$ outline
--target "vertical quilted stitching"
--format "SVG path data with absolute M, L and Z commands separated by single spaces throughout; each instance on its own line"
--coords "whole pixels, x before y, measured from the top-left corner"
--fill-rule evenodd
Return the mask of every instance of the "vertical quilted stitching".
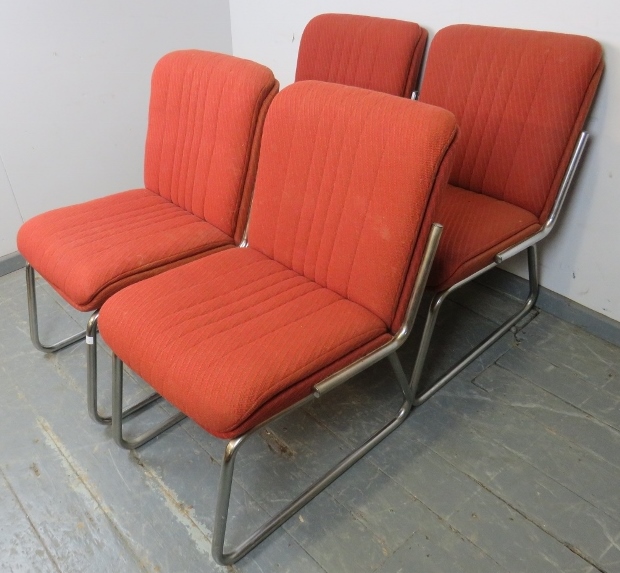
M 180 108 L 179 118 L 176 128 L 176 132 L 174 150 L 172 162 L 172 177 L 171 188 L 173 191 L 172 199 L 174 203 L 188 210 L 186 189 L 184 184 L 184 180 L 187 174 L 187 167 L 183 165 L 187 158 L 188 154 L 188 141 L 190 141 L 194 126 L 192 115 L 195 113 L 194 82 L 196 69 L 195 64 L 185 70 L 183 75 L 179 108 Z
M 564 159 L 567 147 L 574 143 L 575 122 L 583 122 L 582 106 L 583 96 L 597 72 L 601 57 L 600 45 L 588 38 L 552 33 L 463 25 L 456 25 L 441 30 L 434 39 L 430 50 L 420 100 L 452 110 L 460 123 L 461 137 L 451 180 L 452 184 L 510 202 L 539 216 L 556 190 L 557 170 Z
M 249 232 L 250 245 L 321 285 L 364 306 L 389 324 L 402 286 L 403 270 L 407 266 L 439 164 L 454 135 L 454 118 L 442 110 L 388 95 L 317 82 L 304 82 L 287 88 L 273 103 L 266 122 Z
M 276 85 L 272 73 L 264 66 L 221 54 L 190 50 L 171 53 L 160 60 L 153 74 L 151 103 L 145 165 L 145 186 L 212 224 L 230 236 L 234 235 L 241 195 L 252 187 L 244 185 L 258 124 L 259 110 Z
M 414 23 L 382 18 L 344 14 L 324 14 L 314 18 L 308 23 L 301 39 L 295 81 L 312 79 L 362 87 L 410 98 L 414 83 L 413 74 L 417 75 L 423 54 L 426 32 Z

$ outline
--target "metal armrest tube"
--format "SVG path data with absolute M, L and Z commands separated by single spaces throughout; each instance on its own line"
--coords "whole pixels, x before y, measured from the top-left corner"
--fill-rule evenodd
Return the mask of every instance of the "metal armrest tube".
M 531 246 L 547 236 L 551 231 L 555 224 L 581 159 L 589 134 L 585 131 L 581 133 L 574 150 L 566 172 L 563 179 L 555 202 L 551 212 L 547 220 L 539 232 L 518 244 L 503 251 L 495 256 L 495 262 L 499 264 Z
M 397 349 L 405 342 L 411 331 L 426 285 L 430 271 L 437 249 L 443 228 L 440 224 L 434 223 L 431 228 L 420 266 L 406 312 L 403 324 L 394 337 L 387 343 L 365 357 L 359 359 L 344 369 L 335 373 L 313 387 L 314 397 L 319 397 L 332 390 L 375 363 L 386 357 Z

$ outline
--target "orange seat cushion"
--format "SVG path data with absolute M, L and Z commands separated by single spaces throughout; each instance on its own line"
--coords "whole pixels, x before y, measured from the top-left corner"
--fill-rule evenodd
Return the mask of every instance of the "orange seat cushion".
M 216 250 L 232 245 L 233 239 L 209 223 L 177 206 L 153 192 L 143 189 L 137 189 L 50 211 L 30 219 L 20 228 L 17 239 L 19 251 L 34 268 L 75 308 L 84 311 L 97 309 L 110 296 L 125 286 Z
M 448 185 L 437 202 L 436 219 L 445 229 L 437 251 L 428 283 L 429 288 L 442 291 L 490 264 L 496 254 L 539 231 L 541 227 L 536 216 L 526 210 L 506 202 L 478 193 Z
M 104 304 L 99 317 L 100 333 L 119 357 L 164 397 L 213 435 L 224 438 L 236 437 L 311 392 L 312 385 L 328 374 L 387 341 L 387 325 L 371 312 L 250 248 L 235 248 L 223 251 L 124 289 Z
M 317 80 L 337 83 L 369 89 L 410 98 L 417 81 L 428 34 L 426 30 L 415 23 L 400 20 L 348 14 L 323 14 L 312 18 L 305 28 L 300 43 L 295 80 Z

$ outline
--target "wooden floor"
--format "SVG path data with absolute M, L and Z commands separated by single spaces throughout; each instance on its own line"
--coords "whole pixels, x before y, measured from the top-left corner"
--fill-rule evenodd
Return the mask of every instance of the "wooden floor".
M 408 418 L 401 427 L 231 570 L 243 572 L 378 572 L 383 573 L 620 572 L 620 349 L 542 312 L 514 333 L 509 333 L 482 358 Z M 111 441 L 108 429 L 92 423 L 86 414 L 84 352 L 82 343 L 51 356 L 34 351 L 28 336 L 24 279 L 23 271 L 0 277 L 0 572 L 200 572 L 222 570 L 210 558 L 210 542 L 222 444 L 187 420 L 133 454 L 120 449 Z M 338 391 L 253 438 L 240 453 L 233 491 L 229 538 L 239 542 L 252 526 L 263 520 L 397 412 L 401 401 L 387 363 L 380 363 Z M 472 286 L 446 305 L 430 357 L 430 370 L 436 373 L 513 309 L 515 302 L 481 286 Z M 68 309 L 44 288 L 40 288 L 41 334 L 47 341 L 76 330 L 86 317 Z M 101 348 L 100 385 L 102 396 L 109 396 L 110 360 L 108 350 Z M 160 404 L 132 423 L 131 431 L 170 410 Z M 402 351 L 403 362 L 412 367 L 411 344 Z M 143 383 L 134 382 L 131 394 L 144 393 Z

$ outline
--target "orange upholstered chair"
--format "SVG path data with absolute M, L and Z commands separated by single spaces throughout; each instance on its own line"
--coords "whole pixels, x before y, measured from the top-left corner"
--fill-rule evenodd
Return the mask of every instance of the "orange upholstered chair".
M 346 14 L 323 14 L 313 18 L 307 25 L 300 40 L 295 80 L 320 80 L 365 88 L 410 98 L 417 82 L 428 35 L 427 31 L 415 23 L 392 19 Z
M 99 422 L 109 423 L 110 419 L 99 414 L 97 407 L 96 340 L 98 309 L 108 297 L 128 285 L 214 252 L 231 247 L 242 239 L 255 177 L 260 137 L 266 111 L 279 86 L 270 69 L 255 63 L 226 55 L 188 49 L 166 55 L 157 64 L 153 73 L 145 156 L 144 188 L 126 191 L 84 203 L 47 212 L 27 221 L 18 232 L 18 248 L 27 261 L 26 271 L 31 339 L 37 348 L 46 352 L 53 352 L 86 336 L 88 352 L 88 405 L 91 416 Z M 70 304 L 81 311 L 94 311 L 85 331 L 51 346 L 44 346 L 39 340 L 34 269 Z
M 425 384 L 415 403 L 423 402 L 516 324 L 535 304 L 539 289 L 536 243 L 551 232 L 585 145 L 587 134 L 581 133 L 603 70 L 602 49 L 598 42 L 586 37 L 555 33 L 456 24 L 439 31 L 431 43 L 419 100 L 449 109 L 457 118 L 461 132 L 449 185 L 438 203 L 437 219 L 445 228 L 429 280 L 429 287 L 434 292 L 413 375 L 413 386 L 417 385 L 439 309 L 449 293 L 515 254 L 527 249 L 529 261 L 530 293 L 522 309 L 513 316 L 435 382 Z
M 446 110 L 386 94 L 323 82 L 307 81 L 293 84 L 276 96 L 266 117 L 247 246 L 225 250 L 126 288 L 109 299 L 100 310 L 100 333 L 114 353 L 112 427 L 115 440 L 125 448 L 137 448 L 186 414 L 212 435 L 229 440 L 223 461 L 212 551 L 218 563 L 232 563 L 244 555 L 402 422 L 411 409 L 413 397 L 395 352 L 409 334 L 441 229 L 432 225 L 434 200 L 445 185 L 451 166 L 451 152 L 457 131 L 454 116 Z M 235 455 L 248 436 L 268 421 L 321 396 L 366 367 L 389 355 L 405 399 L 402 407 L 393 420 L 233 552 L 224 553 L 224 538 Z M 122 415 L 123 361 L 182 412 L 134 440 L 124 437 Z

